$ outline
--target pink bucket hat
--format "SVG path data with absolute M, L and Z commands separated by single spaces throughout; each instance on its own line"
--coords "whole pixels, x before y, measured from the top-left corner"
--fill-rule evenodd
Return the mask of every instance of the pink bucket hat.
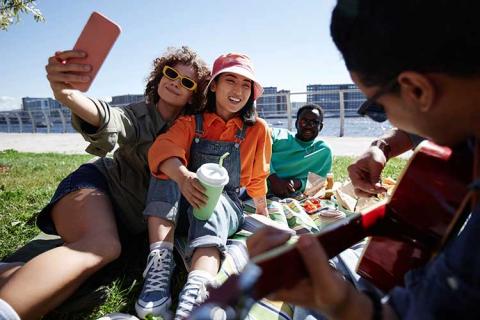
M 234 53 L 230 53 L 225 55 L 222 55 L 216 59 L 213 65 L 212 76 L 207 86 L 207 91 L 212 82 L 219 74 L 229 72 L 241 75 L 253 81 L 254 83 L 254 100 L 261 96 L 263 92 L 263 88 L 256 79 L 253 64 L 248 56 L 243 54 Z

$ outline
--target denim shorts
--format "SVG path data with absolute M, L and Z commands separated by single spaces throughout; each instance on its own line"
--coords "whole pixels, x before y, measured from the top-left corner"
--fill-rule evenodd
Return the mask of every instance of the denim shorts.
M 223 255 L 226 251 L 226 246 L 227 238 L 235 233 L 242 225 L 244 221 L 244 217 L 242 208 L 224 192 L 221 195 L 212 215 L 208 220 L 202 221 L 193 217 L 192 207 L 180 193 L 177 183 L 172 180 L 163 180 L 151 177 L 144 214 L 146 216 L 156 216 L 175 223 L 175 235 L 188 233 L 188 240 L 185 259 L 188 261 L 191 257 L 195 249 L 201 247 L 217 247 Z
M 108 195 L 109 194 L 109 190 L 107 182 L 103 174 L 98 170 L 94 164 L 83 164 L 76 170 L 71 173 L 61 181 L 49 203 L 39 212 L 36 223 L 40 230 L 48 234 L 58 234 L 57 232 L 51 216 L 51 211 L 57 202 L 62 199 L 65 195 L 81 189 L 96 189 Z

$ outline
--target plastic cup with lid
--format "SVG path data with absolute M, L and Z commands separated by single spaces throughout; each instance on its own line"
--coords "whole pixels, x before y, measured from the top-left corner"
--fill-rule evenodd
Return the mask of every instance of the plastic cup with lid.
M 228 172 L 221 164 L 213 163 L 206 163 L 199 167 L 196 173 L 198 178 L 201 183 L 205 188 L 205 195 L 207 195 L 208 199 L 207 203 L 202 207 L 193 209 L 193 213 L 194 217 L 200 220 L 208 220 L 213 212 L 214 209 L 218 202 L 220 196 L 224 188 L 224 186 L 228 184 L 229 180 Z

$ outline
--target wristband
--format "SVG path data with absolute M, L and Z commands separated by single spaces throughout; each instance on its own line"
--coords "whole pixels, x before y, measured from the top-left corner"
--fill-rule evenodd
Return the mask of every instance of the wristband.
M 379 148 L 383 153 L 386 159 L 388 160 L 391 153 L 391 147 L 389 143 L 385 140 L 384 139 L 380 139 L 372 142 L 370 146 L 374 146 Z
M 364 290 L 366 291 L 362 291 L 370 300 L 372 302 L 373 308 L 372 320 L 382 320 L 383 318 L 383 306 L 380 297 L 376 294 L 370 291 Z

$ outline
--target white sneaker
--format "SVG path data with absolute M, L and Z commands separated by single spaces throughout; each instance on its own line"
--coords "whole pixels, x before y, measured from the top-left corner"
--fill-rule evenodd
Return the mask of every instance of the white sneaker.
M 189 275 L 186 283 L 179 296 L 179 300 L 178 305 L 175 316 L 175 320 L 181 320 L 185 319 L 190 315 L 194 308 L 200 305 L 208 296 L 208 292 L 206 288 L 209 282 L 209 278 L 206 277 L 197 271 L 192 271 Z

